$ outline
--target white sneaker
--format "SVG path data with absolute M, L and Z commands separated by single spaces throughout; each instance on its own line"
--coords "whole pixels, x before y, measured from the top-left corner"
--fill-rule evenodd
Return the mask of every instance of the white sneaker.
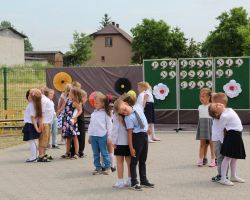
M 220 184 L 229 186 L 233 186 L 234 184 L 234 183 L 227 179 L 226 180 L 222 180 L 218 181 Z
M 121 189 L 125 187 L 125 186 L 123 181 L 117 181 L 113 186 L 114 188 L 118 188 Z
M 148 138 L 148 143 L 155 143 L 155 141 L 154 141 L 150 138 Z
M 234 182 L 245 183 L 245 180 L 239 177 L 230 177 L 230 181 Z
M 127 187 L 131 187 L 131 179 L 126 179 L 128 180 L 124 180 L 124 186 Z

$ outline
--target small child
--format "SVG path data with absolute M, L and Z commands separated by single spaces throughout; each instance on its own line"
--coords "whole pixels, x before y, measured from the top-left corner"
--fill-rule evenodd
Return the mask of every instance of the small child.
M 66 153 L 60 157 L 63 158 L 67 158 L 78 159 L 79 145 L 78 139 L 77 137 L 80 133 L 78 127 L 77 118 L 82 112 L 82 108 L 81 104 L 83 103 L 83 99 L 81 90 L 78 88 L 71 88 L 69 94 L 69 98 L 67 99 L 64 112 L 64 116 L 65 120 L 63 122 L 62 132 L 64 137 L 66 138 Z M 70 155 L 70 151 L 71 141 L 72 137 L 73 139 L 75 149 L 75 153 L 74 155 Z M 75 109 L 77 109 L 76 114 L 77 115 L 73 116 Z
M 128 137 L 127 132 L 123 119 L 119 114 L 115 112 L 113 116 L 113 122 L 112 137 L 112 141 L 114 148 L 114 153 L 116 157 L 117 165 L 117 172 L 118 178 L 117 182 L 113 185 L 113 187 L 118 188 L 130 187 L 131 185 L 131 181 L 130 166 L 131 160 L 130 151 L 128 143 Z M 127 164 L 128 175 L 128 179 L 127 180 L 123 180 L 124 162 L 124 158 Z M 132 98 L 128 95 L 123 95 L 123 100 L 126 101 L 126 98 L 131 99 Z
M 58 131 L 61 136 L 61 140 L 59 144 L 59 145 L 63 145 L 65 144 L 65 140 L 62 134 L 62 128 L 64 117 L 64 111 L 66 103 L 70 90 L 72 87 L 72 85 L 71 84 L 67 84 L 66 83 L 64 92 L 62 92 L 58 101 L 57 110 L 56 114 L 58 118 Z
M 196 165 L 200 167 L 204 165 L 203 164 L 205 156 L 206 141 L 208 141 L 210 146 L 211 156 L 211 162 L 208 167 L 214 167 L 216 166 L 215 159 L 214 147 L 212 141 L 211 142 L 212 128 L 212 119 L 209 115 L 208 110 L 208 106 L 210 105 L 211 99 L 211 90 L 207 88 L 202 88 L 200 91 L 200 95 L 199 97 L 202 104 L 198 107 L 199 115 L 199 120 L 196 137 L 196 140 L 200 140 L 199 159 Z
M 221 153 L 224 157 L 224 158 L 221 165 L 221 179 L 218 183 L 229 186 L 233 186 L 235 184 L 232 182 L 238 182 L 243 183 L 246 181 L 245 180 L 237 176 L 236 171 L 236 167 L 237 159 L 245 159 L 246 156 L 245 151 L 244 144 L 242 138 L 242 131 L 243 129 L 241 121 L 237 114 L 233 109 L 229 108 L 225 109 L 224 105 L 220 103 L 212 103 L 209 107 L 209 114 L 214 118 L 219 119 L 219 123 L 224 127 L 226 132 L 223 143 L 221 149 Z M 230 163 L 231 172 L 231 176 L 229 181 L 226 176 L 229 165 Z
M 160 139 L 155 136 L 154 126 L 155 122 L 155 118 L 154 99 L 152 93 L 151 86 L 146 82 L 139 82 L 137 85 L 137 89 L 139 93 L 136 103 L 141 106 L 144 111 L 147 121 L 149 125 L 148 134 L 148 142 L 153 143 L 156 141 L 160 141 Z
M 32 89 L 28 91 L 27 90 L 26 97 L 29 103 L 28 104 L 24 113 L 24 122 L 25 124 L 22 131 L 24 135 L 23 136 L 23 141 L 28 141 L 30 146 L 31 156 L 25 161 L 28 162 L 36 162 L 37 160 L 37 147 L 36 142 L 35 140 L 39 138 L 39 134 L 41 131 L 42 111 L 41 97 L 41 93 L 40 90 L 36 89 Z
M 147 178 L 146 173 L 146 163 L 148 151 L 148 135 L 147 133 L 148 129 L 148 125 L 147 120 L 144 114 L 142 109 L 139 105 L 131 106 L 126 102 L 120 99 L 118 99 L 115 103 L 114 107 L 116 112 L 125 117 L 124 119 L 126 126 L 128 134 L 128 142 L 130 150 L 131 158 L 130 171 L 131 169 L 131 188 L 138 191 L 142 190 L 142 187 L 149 187 L 153 188 L 154 184 L 150 183 Z M 138 162 L 139 162 L 140 185 L 138 182 L 136 170 Z
M 107 147 L 108 138 L 111 134 L 112 128 L 111 109 L 109 105 L 109 101 L 107 96 L 106 96 L 100 92 L 96 92 L 96 96 L 94 102 L 95 111 L 91 114 L 90 123 L 88 129 L 88 133 L 89 137 L 88 141 L 91 145 L 93 153 L 94 160 L 94 164 L 95 168 L 92 174 L 95 175 L 101 174 L 108 175 L 111 173 L 111 163 L 110 158 Z M 100 160 L 100 153 L 102 157 L 104 164 L 104 171 L 102 171 L 102 166 Z
M 217 162 L 217 168 L 218 174 L 210 179 L 214 182 L 217 182 L 221 180 L 221 164 L 223 160 L 224 156 L 220 153 L 224 138 L 224 128 L 220 122 L 219 123 L 219 119 L 214 118 L 213 120 L 212 127 L 212 140 L 214 145 L 216 158 Z M 225 107 L 226 110 L 228 108 L 226 108 L 228 100 L 228 99 L 225 93 L 219 92 L 217 93 L 213 93 L 212 96 L 211 101 L 212 99 L 212 103 L 222 103 Z

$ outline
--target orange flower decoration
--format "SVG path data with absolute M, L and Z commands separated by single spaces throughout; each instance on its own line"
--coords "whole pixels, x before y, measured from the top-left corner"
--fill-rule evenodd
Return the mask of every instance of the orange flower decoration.
M 53 84 L 56 89 L 61 92 L 63 92 L 65 89 L 65 85 L 70 83 L 72 82 L 72 78 L 71 77 L 68 73 L 64 72 L 60 72 L 56 74 L 53 79 Z

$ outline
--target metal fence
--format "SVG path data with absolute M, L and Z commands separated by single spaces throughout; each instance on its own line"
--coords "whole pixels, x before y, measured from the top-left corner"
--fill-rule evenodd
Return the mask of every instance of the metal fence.
M 45 68 L 23 67 L 2 67 L 0 70 L 0 119 L 18 119 L 23 118 L 23 112 L 27 104 L 27 101 L 25 95 L 27 90 L 33 88 L 39 88 L 46 85 L 46 77 Z

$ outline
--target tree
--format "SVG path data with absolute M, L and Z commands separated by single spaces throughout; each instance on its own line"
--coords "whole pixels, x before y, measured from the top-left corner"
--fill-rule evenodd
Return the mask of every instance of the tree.
M 66 64 L 73 65 L 81 65 L 83 64 L 91 58 L 92 54 L 92 50 L 91 48 L 93 43 L 92 42 L 92 38 L 83 33 L 74 32 L 73 35 L 73 42 L 70 46 L 71 51 L 66 53 L 66 59 L 70 60 L 68 61 L 70 62 Z
M 134 54 L 132 61 L 134 63 L 142 63 L 143 59 L 162 58 L 167 56 L 167 51 L 171 45 L 170 36 L 170 26 L 166 24 L 163 20 L 157 21 L 153 19 L 143 19 L 142 24 L 137 24 L 136 27 L 132 28 L 131 30 L 133 37 L 132 46 L 132 50 Z
M 194 57 L 198 58 L 196 57 L 201 57 L 202 53 L 201 55 L 201 43 L 196 43 L 194 39 L 192 37 L 188 42 L 187 48 L 186 50 L 185 57 L 190 58 Z
M 100 21 L 101 26 L 100 29 L 101 29 L 110 24 L 111 24 L 111 18 L 108 16 L 109 15 L 105 13 L 103 18 L 102 19 L 101 23 Z
M 182 57 L 186 57 L 186 53 L 187 45 L 186 46 L 187 39 L 185 37 L 184 32 L 181 31 L 180 28 L 176 27 L 177 28 L 173 28 L 170 33 L 170 38 L 171 44 L 169 48 L 168 50 L 167 48 L 167 55 L 168 57 L 177 58 Z
M 27 51 L 33 51 L 33 47 L 28 37 L 24 39 L 24 50 Z M 15 29 L 15 27 L 10 23 L 12 22 L 6 21 L 1 21 L 0 26 L 0 28 L 10 28 L 10 27 Z M 25 35 L 22 31 L 21 33 Z
M 211 31 L 202 46 L 202 50 L 205 55 L 210 56 L 242 56 L 243 54 L 243 43 L 244 39 L 242 35 L 239 33 L 238 29 L 243 26 L 246 26 L 248 21 L 247 15 L 247 11 L 243 8 L 241 7 L 237 7 L 239 8 L 234 8 L 232 9 L 228 12 L 223 12 L 219 17 L 218 15 L 217 20 L 219 20 L 219 24 L 214 31 Z
M 243 55 L 248 56 L 250 55 L 250 20 L 249 20 L 247 25 L 239 28 L 239 32 L 240 34 L 243 38 L 243 45 L 242 43 L 243 51 Z

